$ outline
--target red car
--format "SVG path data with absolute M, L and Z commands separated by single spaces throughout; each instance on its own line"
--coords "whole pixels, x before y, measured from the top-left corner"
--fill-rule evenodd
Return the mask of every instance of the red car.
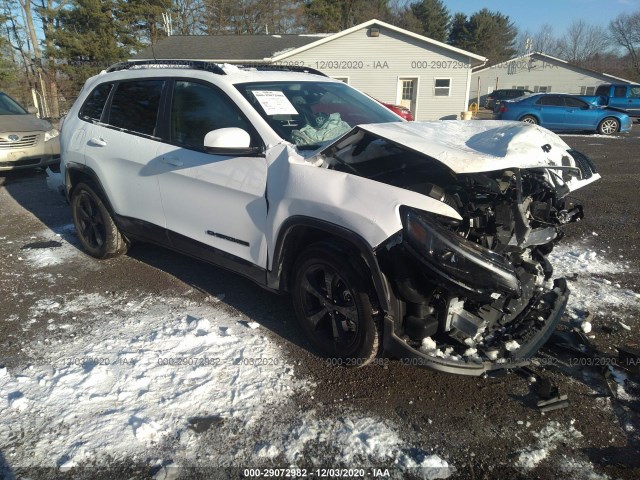
M 378 102 L 382 104 L 389 109 L 406 120 L 410 121 L 414 120 L 412 113 L 409 109 L 403 106 L 384 102 L 377 100 Z

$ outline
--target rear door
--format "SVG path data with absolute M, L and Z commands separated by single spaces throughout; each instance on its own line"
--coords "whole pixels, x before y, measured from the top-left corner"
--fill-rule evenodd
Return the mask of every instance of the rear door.
M 253 145 L 260 146 L 261 140 L 250 123 L 235 104 L 224 92 L 209 83 L 178 78 L 172 84 L 172 93 L 168 100 L 168 137 L 158 153 L 158 164 L 162 171 L 159 181 L 166 218 L 166 224 L 172 244 L 178 249 L 200 256 L 223 252 L 266 269 L 266 245 L 264 233 L 267 213 L 266 191 L 267 165 L 265 155 L 225 155 L 208 153 L 204 148 L 204 137 L 210 131 L 222 128 L 239 127 L 251 134 Z
M 90 126 L 86 136 L 85 156 L 87 165 L 96 172 L 116 213 L 126 221 L 135 222 L 127 225 L 128 231 L 137 226 L 142 227 L 142 222 L 162 227 L 166 224 L 159 191 L 156 155 L 160 143 L 158 118 L 165 81 L 161 79 L 140 79 L 117 82 L 101 121 Z M 142 228 L 147 231 L 148 225 Z

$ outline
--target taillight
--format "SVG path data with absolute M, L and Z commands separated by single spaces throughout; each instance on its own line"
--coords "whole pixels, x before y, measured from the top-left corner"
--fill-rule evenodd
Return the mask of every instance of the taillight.
M 500 106 L 499 113 L 502 113 L 507 112 L 507 107 L 503 102 Z

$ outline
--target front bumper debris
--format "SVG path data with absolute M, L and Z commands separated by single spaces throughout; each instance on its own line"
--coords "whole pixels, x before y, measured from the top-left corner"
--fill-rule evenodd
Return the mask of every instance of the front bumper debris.
M 565 310 L 570 292 L 564 278 L 554 280 L 554 288 L 546 292 L 524 309 L 519 316 L 510 322 L 508 331 L 500 333 L 505 342 L 509 340 L 516 340 L 520 346 L 517 350 L 507 352 L 507 356 L 494 361 L 463 358 L 457 360 L 438 357 L 429 355 L 410 345 L 397 334 L 393 317 L 386 316 L 384 320 L 384 346 L 385 352 L 399 359 L 402 363 L 429 368 L 439 371 L 450 373 L 474 376 L 478 376 L 493 370 L 517 368 L 529 364 L 530 360 L 545 343 L 554 331 Z M 499 340 L 494 338 L 494 343 Z

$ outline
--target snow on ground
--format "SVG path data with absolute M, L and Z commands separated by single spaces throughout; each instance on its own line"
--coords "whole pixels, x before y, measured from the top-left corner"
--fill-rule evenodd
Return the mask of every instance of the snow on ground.
M 295 376 L 295 367 L 262 326 L 242 316 L 213 297 L 209 303 L 198 303 L 185 299 L 121 292 L 117 294 L 81 293 L 37 299 L 31 308 L 29 323 L 43 323 L 50 335 L 25 346 L 24 353 L 34 360 L 30 366 L 19 372 L 0 368 L 0 447 L 11 467 L 56 466 L 65 471 L 84 462 L 129 461 L 134 458 L 156 465 L 191 465 L 242 466 L 264 463 L 334 466 L 336 461 L 349 466 L 385 463 L 403 473 L 409 470 L 421 478 L 447 478 L 455 469 L 436 455 L 413 448 L 401 439 L 393 424 L 352 412 L 337 419 L 322 419 L 314 412 L 299 413 L 292 400 L 294 393 L 312 395 L 313 385 Z M 330 458 L 314 452 L 331 450 Z
M 27 370 L 3 375 L 0 379 L 0 445 L 10 445 L 25 432 L 26 441 L 22 448 L 4 451 L 10 463 L 38 465 L 54 463 L 68 466 L 94 456 L 97 452 L 117 458 L 141 452 L 170 438 L 180 438 L 180 444 L 187 445 L 194 439 L 188 428 L 188 419 L 199 416 L 237 419 L 247 426 L 258 420 L 266 410 L 285 401 L 295 389 L 308 388 L 303 382 L 294 379 L 292 366 L 288 365 L 279 349 L 265 334 L 264 329 L 252 329 L 240 323 L 241 318 L 220 308 L 186 303 L 182 299 L 143 297 L 133 300 L 123 295 L 112 297 L 95 294 L 82 294 L 72 298 L 40 299 L 31 311 L 34 320 L 48 323 L 48 329 L 73 332 L 63 340 L 52 338 L 33 343 L 25 351 L 38 361 Z
M 569 443 L 583 436 L 573 425 L 573 421 L 567 426 L 562 425 L 556 421 L 552 421 L 539 432 L 533 434 L 537 439 L 536 444 L 520 453 L 516 462 L 516 466 L 525 470 L 530 470 L 536 467 L 561 445 Z
M 81 247 L 75 232 L 75 226 L 72 224 L 67 224 L 52 229 L 44 229 L 29 238 L 17 253 L 13 254 L 19 261 L 23 261 L 30 267 L 37 270 L 36 276 L 41 276 L 42 272 L 41 269 L 51 267 L 67 264 L 75 258 L 79 258 L 82 262 L 83 268 L 92 269 L 99 269 L 99 262 L 81 251 Z
M 606 257 L 611 257 L 611 253 L 602 251 L 589 246 L 587 241 L 573 243 L 564 242 L 558 245 L 549 256 L 549 260 L 554 268 L 554 277 L 564 277 L 568 279 L 571 292 L 568 308 L 569 315 L 576 319 L 585 317 L 587 311 L 601 316 L 607 321 L 611 321 L 615 318 L 621 319 L 626 316 L 619 311 L 627 309 L 638 309 L 640 305 L 640 294 L 632 290 L 623 288 L 611 278 L 630 272 L 629 262 L 620 257 L 617 261 L 612 261 Z

